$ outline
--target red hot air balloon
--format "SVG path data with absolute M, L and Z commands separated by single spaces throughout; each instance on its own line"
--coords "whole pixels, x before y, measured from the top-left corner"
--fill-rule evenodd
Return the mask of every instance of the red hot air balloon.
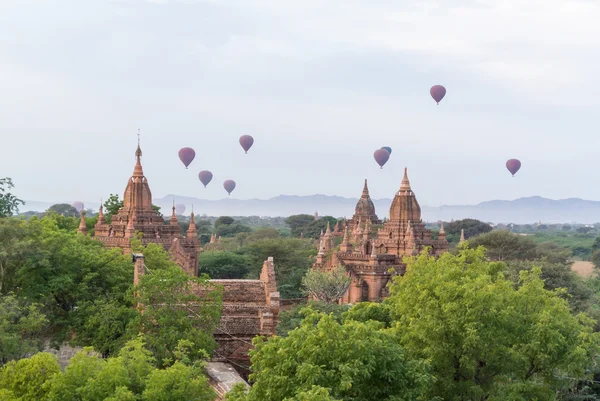
M 446 89 L 444 86 L 440 85 L 433 85 L 430 90 L 430 94 L 439 106 L 439 103 L 444 97 L 446 93 Z
M 73 207 L 78 211 L 80 214 L 84 207 L 84 204 L 80 201 L 76 201 L 72 203 L 72 207 Z
M 210 171 L 204 170 L 198 174 L 198 176 L 200 181 L 201 181 L 205 188 L 209 184 L 213 177 L 213 175 Z
M 254 142 L 254 140 L 252 136 L 248 135 L 244 135 L 239 138 L 239 142 L 242 147 L 245 151 L 246 155 L 248 151 L 252 146 Z
M 381 170 L 388 160 L 390 156 L 390 153 L 385 149 L 379 149 L 374 152 L 374 156 L 375 160 L 380 166 Z
M 506 162 L 506 167 L 512 175 L 514 178 L 514 175 L 518 172 L 521 167 L 521 162 L 517 159 L 511 159 Z
M 195 157 L 195 153 L 194 149 L 187 147 L 183 147 L 185 148 L 180 149 L 178 153 L 180 159 L 187 169 L 188 167 L 194 159 Z
M 231 180 L 226 180 L 223 184 L 224 189 L 227 191 L 229 195 L 230 195 L 233 190 L 235 189 L 236 185 L 235 181 Z
M 175 205 L 176 214 L 179 215 L 183 215 L 185 213 L 186 207 L 184 204 L 179 204 Z

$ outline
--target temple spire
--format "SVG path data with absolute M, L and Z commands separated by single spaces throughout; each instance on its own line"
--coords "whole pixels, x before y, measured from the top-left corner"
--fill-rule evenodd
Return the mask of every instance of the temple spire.
M 195 223 L 194 216 L 193 207 L 192 205 L 192 210 L 190 218 L 190 222 L 189 227 L 187 231 L 187 238 L 196 238 L 198 235 Z
M 362 197 L 369 197 L 369 191 L 367 181 L 367 179 L 365 179 L 364 186 L 362 193 Z
M 103 208 L 102 199 L 101 199 L 99 211 L 97 223 L 95 224 L 105 224 L 104 214 L 103 212 Z
M 459 244 L 464 242 L 465 240 L 464 233 L 464 229 L 461 229 L 460 240 L 459 239 Z
M 331 235 L 330 223 L 328 220 L 325 234 L 327 236 L 329 236 Z
M 404 192 L 411 191 L 410 183 L 407 174 L 407 168 L 405 167 L 404 171 L 404 175 L 401 183 L 400 192 Z
M 178 221 L 176 215 L 176 211 L 175 202 L 173 198 L 172 214 L 170 220 L 170 224 L 173 225 L 177 225 L 178 223 Z
M 87 227 L 85 221 L 85 212 L 82 207 L 81 213 L 80 224 L 79 223 L 78 233 L 85 234 L 89 233 L 88 232 Z
M 143 172 L 141 164 L 141 160 L 142 152 L 140 145 L 140 139 L 139 128 L 138 131 L 138 145 L 135 153 L 136 159 L 136 164 L 134 168 L 134 171 L 133 176 L 136 177 L 143 177 Z

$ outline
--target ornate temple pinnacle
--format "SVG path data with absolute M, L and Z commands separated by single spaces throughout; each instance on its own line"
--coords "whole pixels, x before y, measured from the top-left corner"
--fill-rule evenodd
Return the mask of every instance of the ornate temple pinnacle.
M 411 191 L 410 183 L 407 174 L 407 169 L 405 166 L 404 171 L 404 175 L 401 183 L 400 192 L 404 192 Z
M 367 179 L 365 179 L 364 186 L 362 193 L 362 197 L 369 197 L 369 192 L 368 188 Z

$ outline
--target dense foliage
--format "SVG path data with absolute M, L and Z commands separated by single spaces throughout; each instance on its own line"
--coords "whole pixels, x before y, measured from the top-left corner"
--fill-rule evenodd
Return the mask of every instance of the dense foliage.
M 255 349 L 251 351 L 253 372 L 249 378 L 255 383 L 247 394 L 239 388 L 226 399 L 233 401 L 277 401 L 285 399 L 304 400 L 302 393 L 319 391 L 326 400 L 370 401 L 401 400 L 416 400 L 430 383 L 430 378 L 421 364 L 406 357 L 398 339 L 392 332 L 381 330 L 381 325 L 373 321 L 365 322 L 351 321 L 341 324 L 331 316 L 315 312 L 308 315 L 300 327 L 290 332 L 287 337 L 273 337 L 268 341 L 258 338 L 255 342 Z
M 7 177 L 3 178 L 0 178 L 0 218 L 5 217 L 9 217 L 13 215 L 18 213 L 19 205 L 23 205 L 26 203 L 14 195 L 9 191 L 14 187 L 14 185 L 11 178 Z
M 31 358 L 9 363 L 0 370 L 0 398 L 5 401 L 99 401 L 103 400 L 120 401 L 181 401 L 214 401 L 215 394 L 208 384 L 208 379 L 203 375 L 202 363 L 193 363 L 188 357 L 190 344 L 182 340 L 177 351 L 177 360 L 167 369 L 156 369 L 155 357 L 147 347 L 142 336 L 128 342 L 121 350 L 118 356 L 101 359 L 88 348 L 78 353 L 70 362 L 65 371 L 61 372 L 55 356 L 47 353 L 38 353 Z
M 520 273 L 520 285 L 517 289 L 512 282 L 504 277 L 502 263 L 485 261 L 484 249 L 463 249 L 458 255 L 444 254 L 437 260 L 424 254 L 409 262 L 406 275 L 396 279 L 391 288 L 391 296 L 387 302 L 391 305 L 393 319 L 398 322 L 394 328 L 409 356 L 430 361 L 435 380 L 427 392 L 430 397 L 438 396 L 447 399 L 527 400 L 534 399 L 552 399 L 563 382 L 583 377 L 597 352 L 598 336 L 592 331 L 593 322 L 583 314 L 573 315 L 567 302 L 561 298 L 559 291 L 546 290 L 538 268 Z

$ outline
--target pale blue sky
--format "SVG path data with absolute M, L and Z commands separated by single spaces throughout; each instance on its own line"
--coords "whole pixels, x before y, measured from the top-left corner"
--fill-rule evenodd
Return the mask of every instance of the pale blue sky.
M 600 186 L 596 185 L 600 91 L 600 5 L 597 1 L 521 0 L 488 1 L 420 0 L 299 0 L 172 0 L 4 0 L 0 2 L 0 130 L 1 138 L 0 175 L 14 178 L 20 198 L 47 201 L 70 200 L 96 201 L 112 192 L 121 193 L 133 168 L 137 128 L 141 129 L 144 168 L 155 197 L 171 193 L 210 199 L 226 197 L 221 184 L 226 179 L 236 180 L 235 198 L 269 198 L 280 194 L 360 196 L 363 178 L 368 178 L 374 198 L 391 197 L 398 188 L 405 165 L 420 203 L 433 206 L 537 195 L 558 199 L 572 197 L 600 200 Z M 388 144 L 394 151 L 383 171 L 373 162 L 372 151 Z M 198 156 L 186 171 L 176 156 L 179 147 L 195 147 Z M 433 84 L 444 84 L 449 92 L 438 107 L 428 94 Z M 513 179 L 503 165 L 513 156 L 524 162 L 521 171 Z M 255 136 L 255 146 L 245 156 L 237 141 L 242 133 Z M 198 183 L 197 172 L 209 168 L 215 177 L 206 190 Z

